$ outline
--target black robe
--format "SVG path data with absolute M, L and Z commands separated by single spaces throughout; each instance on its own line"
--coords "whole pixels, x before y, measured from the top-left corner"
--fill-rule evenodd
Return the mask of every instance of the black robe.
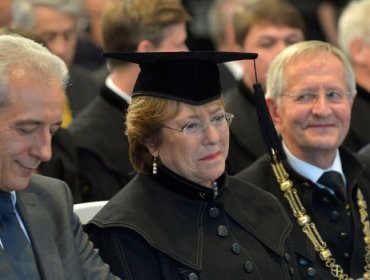
M 80 186 L 83 201 L 87 201 L 108 200 L 122 188 L 133 176 L 132 174 L 133 170 L 130 163 L 128 153 L 128 141 L 126 135 L 124 134 L 126 113 L 128 105 L 123 99 L 106 87 L 103 87 L 100 94 L 73 122 L 68 129 L 73 139 L 77 149 L 78 163 L 80 175 Z
M 52 158 L 47 162 L 42 162 L 39 166 L 38 170 L 40 174 L 50 177 L 57 178 L 66 182 L 70 188 L 74 199 L 74 203 L 78 203 L 82 202 L 80 188 L 78 166 L 77 153 L 72 139 L 67 130 L 63 128 L 59 128 L 55 134 L 52 139 Z
M 68 183 L 73 195 L 74 203 L 78 203 L 82 202 L 78 170 L 77 153 L 73 140 L 66 129 L 60 128 L 52 138 L 52 156 L 49 161 L 41 163 L 38 169 L 40 174 L 62 180 Z M 70 80 L 66 89 L 66 94 L 68 98 L 71 111 L 73 118 L 76 118 L 78 114 L 92 102 L 94 98 L 98 95 L 99 89 L 97 82 L 91 77 L 91 72 L 77 65 L 72 65 L 69 70 L 70 72 Z
M 219 65 L 218 63 L 219 74 L 220 78 L 221 92 L 225 94 L 226 93 L 238 86 L 238 80 L 225 64 L 221 63 Z
M 344 146 L 353 151 L 356 152 L 365 146 L 370 143 L 370 131 L 369 127 L 370 119 L 370 92 L 361 87 L 362 86 L 357 85 L 357 94 L 354 100 L 351 116 L 350 128 L 344 142 Z
M 239 86 L 229 93 L 225 94 L 226 98 L 226 110 L 235 115 L 234 119 L 230 126 L 230 137 L 229 152 L 227 160 L 227 170 L 229 174 L 235 174 L 251 164 L 266 152 L 265 145 L 262 136 L 255 106 L 253 94 L 247 87 L 243 81 L 239 81 Z
M 86 69 L 78 65 L 72 65 L 69 70 L 70 74 L 70 80 L 66 89 L 66 95 L 67 95 L 71 111 L 74 118 L 85 108 L 92 102 L 99 92 L 99 85 L 92 75 L 93 72 Z
M 293 181 L 303 205 L 317 227 L 323 239 L 327 244 L 337 262 L 342 266 L 345 272 L 350 274 L 355 279 L 362 277 L 364 270 L 365 245 L 363 240 L 362 227 L 359 216 L 356 197 L 356 190 L 360 187 L 369 207 L 370 203 L 370 160 L 362 156 L 356 156 L 343 148 L 340 152 L 343 170 L 346 177 L 349 196 L 350 216 L 348 216 L 346 208 L 342 201 L 325 189 L 319 188 L 311 181 L 295 172 L 286 161 L 284 164 Z M 241 179 L 253 183 L 276 196 L 284 206 L 290 217 L 294 227 L 291 235 L 297 252 L 300 274 L 303 279 L 319 279 L 326 280 L 337 279 L 332 277 L 313 247 L 311 243 L 303 232 L 292 212 L 288 202 L 283 195 L 275 178 L 267 155 L 265 155 L 248 168 L 235 176 Z
M 288 240 L 292 225 L 282 207 L 272 195 L 262 191 L 258 188 L 234 178 L 223 175 L 218 181 L 220 187 L 216 199 L 212 189 L 203 187 L 176 175 L 161 166 L 156 176 L 138 175 L 109 202 L 85 228 L 105 262 L 109 264 L 113 273 L 125 279 L 176 280 L 192 279 L 215 280 L 268 279 L 296 279 L 296 262 Z

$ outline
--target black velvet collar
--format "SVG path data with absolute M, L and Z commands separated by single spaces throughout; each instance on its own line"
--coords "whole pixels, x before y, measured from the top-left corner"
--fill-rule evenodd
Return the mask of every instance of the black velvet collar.
M 164 166 L 162 165 L 158 167 L 158 173 L 150 176 L 162 186 L 171 191 L 185 197 L 202 200 L 211 201 L 219 199 L 222 195 L 226 186 L 227 180 L 226 172 L 216 180 L 217 184 L 218 193 L 216 197 L 214 197 L 214 190 L 210 188 L 201 185 L 187 179 L 176 174 Z
M 357 95 L 363 97 L 361 98 L 365 99 L 369 101 L 370 100 L 370 96 L 369 91 L 368 91 L 364 88 L 358 84 L 356 84 Z
M 101 97 L 113 106 L 120 111 L 124 111 L 125 112 L 127 110 L 128 104 L 125 100 L 116 93 L 109 88 L 105 86 L 104 85 L 101 89 L 100 93 Z

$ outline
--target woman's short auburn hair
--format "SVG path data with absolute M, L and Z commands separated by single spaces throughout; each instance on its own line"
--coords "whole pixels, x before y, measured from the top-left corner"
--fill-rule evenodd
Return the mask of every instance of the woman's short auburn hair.
M 131 163 L 137 172 L 146 174 L 150 174 L 152 170 L 153 157 L 147 147 L 148 144 L 156 146 L 160 145 L 160 131 L 164 122 L 174 118 L 179 114 L 182 107 L 185 106 L 194 107 L 194 109 L 198 106 L 187 104 L 179 101 L 150 96 L 133 97 L 129 106 L 126 118 L 126 130 L 125 132 L 128 138 L 129 146 L 129 155 Z M 220 98 L 201 106 L 206 106 L 213 103 L 224 105 L 224 99 Z

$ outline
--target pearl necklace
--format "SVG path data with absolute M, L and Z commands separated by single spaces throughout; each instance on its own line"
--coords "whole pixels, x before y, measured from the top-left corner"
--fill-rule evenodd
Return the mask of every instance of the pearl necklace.
M 213 181 L 212 184 L 212 188 L 214 192 L 214 198 L 216 198 L 218 194 L 218 185 L 217 181 Z

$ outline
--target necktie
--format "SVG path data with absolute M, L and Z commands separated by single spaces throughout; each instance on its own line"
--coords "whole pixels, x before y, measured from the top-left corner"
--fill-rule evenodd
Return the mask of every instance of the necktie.
M 18 278 L 19 279 L 40 279 L 36 264 L 35 258 L 30 244 L 18 221 L 11 199 L 11 193 L 0 191 L 0 236 L 4 251 L 13 265 Z
M 342 177 L 340 173 L 335 171 L 325 171 L 319 179 L 318 182 L 323 185 L 333 190 L 335 193 L 342 201 L 346 202 L 347 200 L 347 195 L 346 188 L 343 181 Z

